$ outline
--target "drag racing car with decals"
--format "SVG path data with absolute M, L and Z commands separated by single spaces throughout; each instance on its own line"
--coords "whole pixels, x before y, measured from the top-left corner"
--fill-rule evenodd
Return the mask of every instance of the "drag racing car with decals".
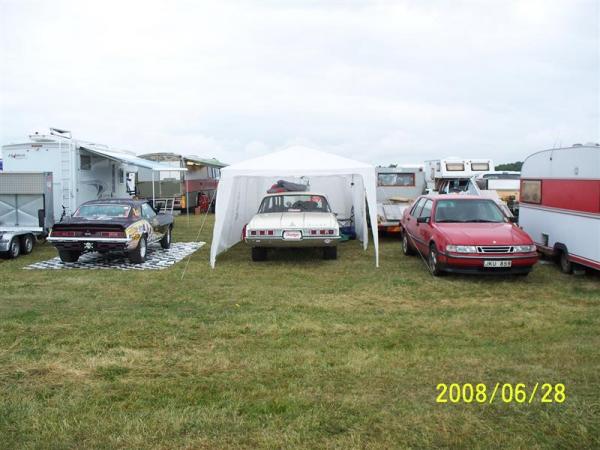
M 146 260 L 148 244 L 159 242 L 163 249 L 170 248 L 173 224 L 173 215 L 166 213 L 160 213 L 154 210 L 148 202 L 142 200 L 124 199 L 101 199 L 83 203 L 72 216 L 65 218 L 53 226 L 48 239 L 58 250 L 60 258 L 64 262 L 76 262 L 83 252 L 95 252 L 106 253 L 112 251 L 126 252 L 130 260 L 135 263 L 142 263 Z

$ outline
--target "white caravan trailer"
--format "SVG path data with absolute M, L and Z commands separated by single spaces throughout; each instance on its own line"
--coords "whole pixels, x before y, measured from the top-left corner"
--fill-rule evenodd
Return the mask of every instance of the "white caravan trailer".
M 49 134 L 34 133 L 24 142 L 1 146 L 5 172 L 53 172 L 54 220 L 59 221 L 62 216 L 74 213 L 77 207 L 84 202 L 100 198 L 125 198 L 130 196 L 127 187 L 127 173 L 136 172 L 140 168 L 149 168 L 153 172 L 167 170 L 171 171 L 186 170 L 169 167 L 160 163 L 139 158 L 130 152 L 112 149 L 104 145 L 73 139 L 69 131 L 51 128 Z
M 376 190 L 377 198 L 377 210 L 378 230 L 388 232 L 401 232 L 400 220 L 405 208 L 409 206 L 415 198 L 424 193 L 426 189 L 425 175 L 423 170 L 423 166 L 401 166 L 393 168 L 376 167 L 377 179 L 377 186 Z
M 595 143 L 586 145 L 576 144 L 572 147 L 546 150 L 532 154 L 523 163 L 521 174 L 520 211 L 520 224 L 525 231 L 529 233 L 541 252 L 559 257 L 561 268 L 565 273 L 570 273 L 576 264 L 600 270 L 600 145 Z

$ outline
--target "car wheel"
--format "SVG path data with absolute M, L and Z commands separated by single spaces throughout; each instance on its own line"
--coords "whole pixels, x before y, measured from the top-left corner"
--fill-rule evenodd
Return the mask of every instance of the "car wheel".
M 77 262 L 80 256 L 81 256 L 81 252 L 77 251 L 65 250 L 59 250 L 59 256 L 62 262 L 68 263 L 72 263 Z
M 145 262 L 147 255 L 147 239 L 144 234 L 140 239 L 136 248 L 129 252 L 129 259 L 134 263 L 139 264 Z
M 337 246 L 334 246 L 330 247 L 324 247 L 323 250 L 323 258 L 326 260 L 336 260 L 337 258 Z
M 29 234 L 27 234 L 21 238 L 20 247 L 21 253 L 24 254 L 29 254 L 32 252 L 34 245 L 34 239 L 33 235 Z
M 251 249 L 252 255 L 252 260 L 255 261 L 265 261 L 267 258 L 267 250 L 266 248 L 258 247 L 254 247 Z
M 402 246 L 403 254 L 407 256 L 411 256 L 415 254 L 415 252 L 409 241 L 408 236 L 406 231 L 405 230 L 402 234 Z
M 560 254 L 559 261 L 560 267 L 562 272 L 566 274 L 571 274 L 573 271 L 573 265 L 569 259 L 568 258 L 568 253 L 566 250 L 562 250 Z
M 161 240 L 160 239 L 160 244 L 163 249 L 169 249 L 171 244 L 172 234 L 172 229 L 170 226 L 167 231 Z
M 439 276 L 443 274 L 443 270 L 440 270 L 438 258 L 438 253 L 434 243 L 432 243 L 429 250 L 428 261 L 429 268 L 433 276 Z
M 10 242 L 9 245 L 7 254 L 8 258 L 13 259 L 17 258 L 20 254 L 20 245 L 19 238 L 17 237 L 13 237 Z

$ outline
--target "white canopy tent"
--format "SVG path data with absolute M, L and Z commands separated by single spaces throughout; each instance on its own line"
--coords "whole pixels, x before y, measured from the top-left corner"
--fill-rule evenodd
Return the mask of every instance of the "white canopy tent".
M 232 165 L 222 169 L 216 197 L 216 215 L 210 257 L 211 267 L 215 267 L 217 255 L 225 251 L 240 241 L 243 228 L 256 212 L 265 193 L 277 180 L 298 181 L 308 182 L 311 190 L 327 195 L 332 210 L 337 213 L 339 218 L 348 218 L 352 210 L 357 236 L 362 242 L 365 250 L 368 244 L 368 230 L 366 216 L 366 206 L 368 204 L 371 224 L 377 224 L 376 213 L 376 179 L 375 168 L 371 165 L 302 146 L 293 146 L 280 151 Z M 375 261 L 377 268 L 379 263 L 377 226 L 372 229 L 375 253 Z

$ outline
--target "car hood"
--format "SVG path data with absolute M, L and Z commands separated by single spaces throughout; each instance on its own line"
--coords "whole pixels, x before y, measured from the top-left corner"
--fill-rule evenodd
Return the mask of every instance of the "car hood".
M 246 228 L 259 229 L 285 229 L 289 228 L 293 229 L 300 228 L 327 228 L 338 229 L 338 223 L 335 215 L 331 213 L 313 212 L 287 212 L 283 213 L 274 213 L 256 214 L 248 224 Z
M 460 245 L 526 245 L 533 244 L 531 237 L 521 229 L 510 223 L 439 223 L 435 225 L 441 233 L 445 236 L 450 243 Z

